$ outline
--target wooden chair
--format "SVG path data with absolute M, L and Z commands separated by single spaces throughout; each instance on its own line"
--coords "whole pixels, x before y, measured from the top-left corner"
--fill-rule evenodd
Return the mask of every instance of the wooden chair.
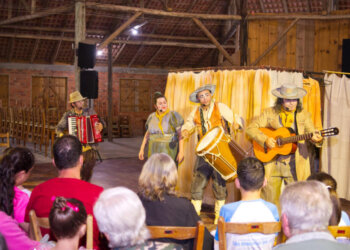
M 0 147 L 4 147 L 6 148 L 10 147 L 10 139 L 8 131 L 7 133 L 0 133 L 0 137 L 1 139 L 0 143 Z M 5 139 L 6 141 L 4 142 L 3 140 Z
M 205 227 L 202 221 L 198 221 L 197 226 L 195 227 L 187 227 L 165 226 L 147 226 L 148 230 L 149 230 L 151 235 L 151 239 L 168 238 L 175 239 L 179 240 L 194 239 L 194 247 L 193 249 L 199 250 L 203 249 L 204 234 L 205 228 Z
M 50 229 L 49 220 L 47 217 L 40 217 L 42 218 L 37 217 L 35 212 L 34 210 L 30 210 L 29 215 L 30 223 L 29 230 L 29 234 L 30 238 L 34 240 L 39 241 L 42 239 L 42 235 L 40 230 L 40 226 L 41 228 Z M 86 248 L 89 249 L 93 249 L 93 219 L 92 215 L 88 215 L 87 217 L 86 228 Z
M 259 233 L 266 234 L 273 234 L 278 233 L 277 239 L 276 243 L 278 244 L 282 242 L 281 223 L 279 222 L 270 222 L 248 223 L 237 223 L 225 222 L 223 217 L 220 216 L 218 222 L 219 247 L 219 250 L 226 250 L 226 233 L 239 234 Z
M 131 135 L 129 119 L 129 116 L 125 115 L 121 115 L 123 116 L 120 116 L 119 125 L 120 129 L 121 137 L 130 137 Z
M 347 237 L 345 238 L 350 239 L 350 226 L 328 226 L 328 229 L 330 232 L 335 238 L 340 237 Z

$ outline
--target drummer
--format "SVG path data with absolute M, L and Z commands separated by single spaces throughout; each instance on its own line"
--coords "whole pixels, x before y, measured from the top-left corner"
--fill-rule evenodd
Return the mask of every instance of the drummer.
M 241 118 L 235 114 L 235 120 L 232 110 L 226 105 L 222 103 L 216 102 L 213 98 L 216 86 L 209 84 L 196 89 L 190 96 L 190 101 L 201 104 L 197 107 L 191 113 L 182 127 L 182 134 L 183 138 L 187 138 L 195 131 L 197 131 L 199 140 L 211 129 L 218 126 L 222 126 L 226 132 L 230 134 L 234 130 L 242 128 Z M 213 190 L 216 201 L 215 202 L 215 218 L 214 223 L 217 224 L 220 208 L 224 205 L 227 194 L 225 181 L 217 171 L 212 167 L 201 157 L 197 157 L 196 165 L 194 169 L 194 173 L 191 186 L 191 201 L 195 208 L 196 212 L 200 215 L 204 189 L 205 189 L 211 176 L 213 179 Z M 179 153 L 179 163 L 183 160 L 184 155 L 182 149 Z

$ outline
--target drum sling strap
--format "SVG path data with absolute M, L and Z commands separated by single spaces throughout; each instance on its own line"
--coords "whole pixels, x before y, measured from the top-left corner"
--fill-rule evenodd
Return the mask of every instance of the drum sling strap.
M 204 118 L 202 109 L 200 107 L 200 117 L 201 121 L 202 135 L 203 136 L 205 135 L 207 131 L 206 130 L 204 123 Z M 221 116 L 221 120 L 223 124 L 222 124 L 224 129 L 227 134 L 230 134 L 230 129 L 228 123 L 228 121 Z M 200 139 L 199 137 L 198 139 Z

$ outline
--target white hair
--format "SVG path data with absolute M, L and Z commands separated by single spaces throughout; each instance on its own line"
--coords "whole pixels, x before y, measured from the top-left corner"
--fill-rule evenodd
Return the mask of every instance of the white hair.
M 102 192 L 94 206 L 93 212 L 100 231 L 108 236 L 109 240 L 109 247 L 113 248 L 116 247 L 120 247 L 133 246 L 142 243 L 150 237 L 145 222 L 146 215 L 145 214 L 145 210 L 137 194 L 125 187 L 117 187 L 115 188 L 108 189 Z
M 292 235 L 305 232 L 323 231 L 327 229 L 332 212 L 332 204 L 329 193 L 326 187 L 323 183 L 316 181 L 300 181 L 286 186 L 280 198 L 281 208 L 282 214 L 285 214 L 288 220 L 290 230 Z

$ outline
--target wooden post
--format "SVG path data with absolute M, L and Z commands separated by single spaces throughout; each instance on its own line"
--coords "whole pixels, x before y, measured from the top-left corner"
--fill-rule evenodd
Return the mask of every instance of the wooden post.
M 247 13 L 247 1 L 243 0 L 240 0 L 240 13 L 241 17 L 240 28 L 240 34 L 239 39 L 240 37 L 240 46 L 239 44 L 240 52 L 240 64 L 241 66 L 245 66 L 247 65 L 248 55 L 248 24 L 246 19 Z
M 203 24 L 200 20 L 196 18 L 192 18 L 192 19 L 197 25 L 207 36 L 212 42 L 219 50 L 229 62 L 233 65 L 234 65 L 234 63 L 232 59 L 228 53 L 215 38 L 210 32 Z
M 75 6 L 75 52 L 77 52 L 78 46 L 80 41 L 85 40 L 86 32 L 86 14 L 85 3 L 81 1 L 76 1 Z M 75 84 L 76 90 L 80 90 L 80 69 L 78 65 L 78 57 L 76 53 L 74 53 L 75 79 Z
M 113 70 L 112 66 L 113 62 L 112 53 L 112 46 L 113 46 L 110 42 L 108 45 L 108 122 L 107 126 L 108 136 L 108 141 L 112 142 L 111 141 L 113 140 L 112 135 L 113 111 L 112 113 L 113 104 L 113 100 L 112 96 L 113 92 Z

